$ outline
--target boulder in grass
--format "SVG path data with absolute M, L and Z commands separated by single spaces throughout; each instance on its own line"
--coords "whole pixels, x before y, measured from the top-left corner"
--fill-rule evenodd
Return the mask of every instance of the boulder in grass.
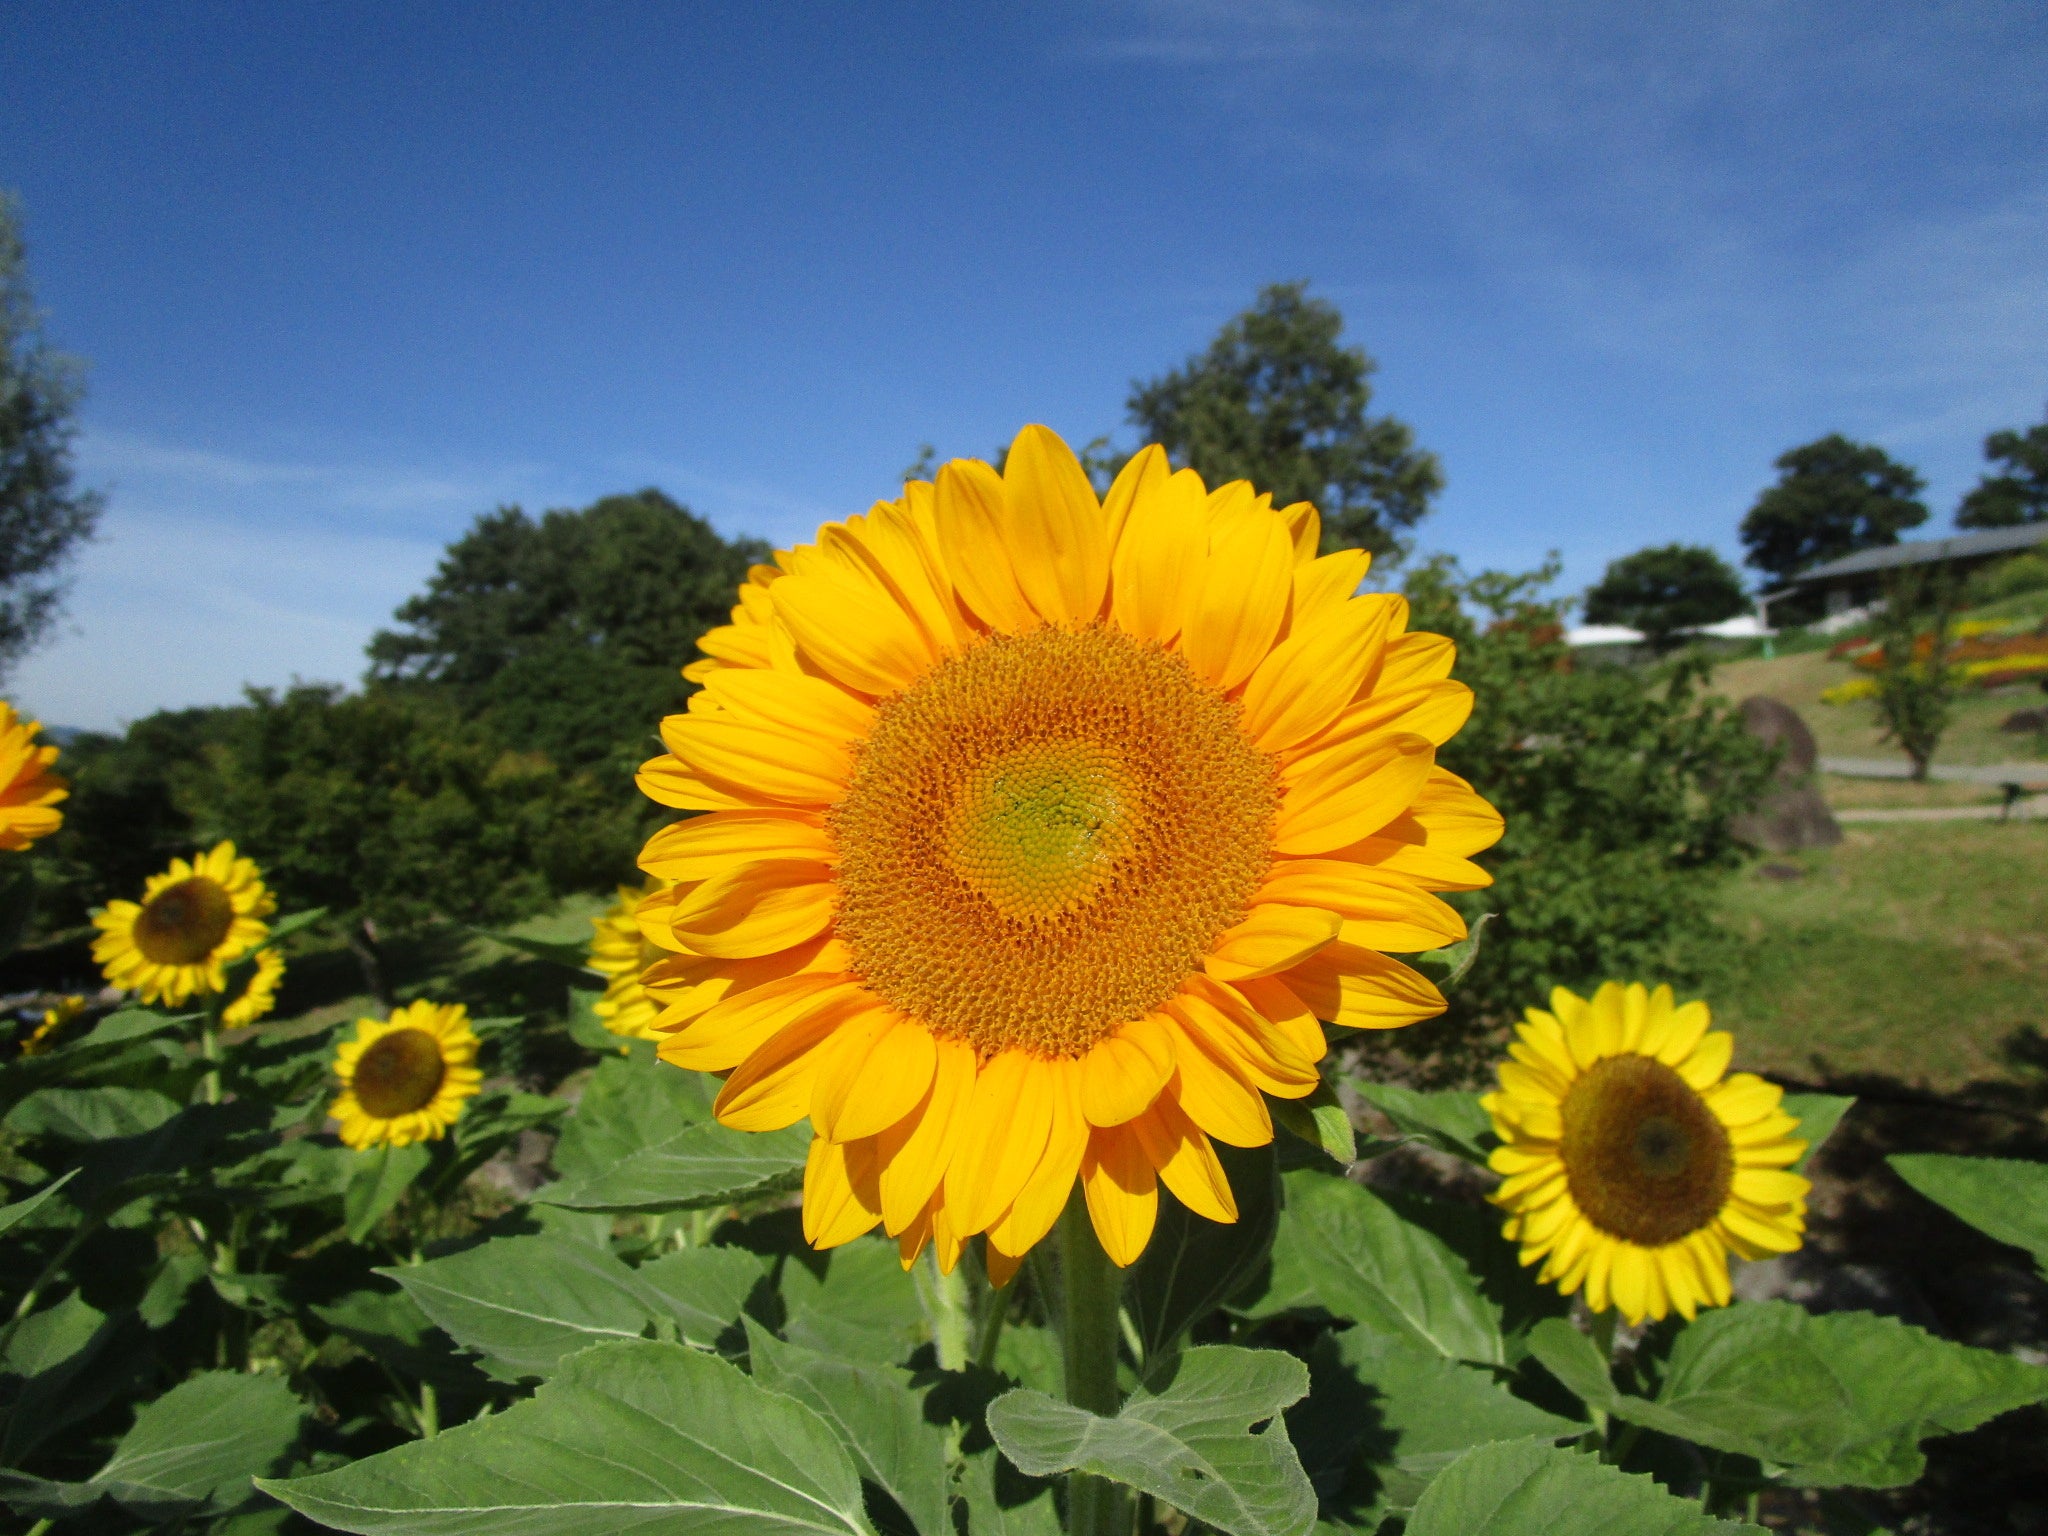
M 1745 729 L 1760 742 L 1782 749 L 1772 784 L 1752 811 L 1731 819 L 1731 831 L 1741 841 L 1770 852 L 1782 853 L 1837 844 L 1842 840 L 1842 830 L 1811 780 L 1818 756 L 1814 735 L 1796 710 L 1778 700 L 1760 695 L 1744 699 L 1739 708 Z

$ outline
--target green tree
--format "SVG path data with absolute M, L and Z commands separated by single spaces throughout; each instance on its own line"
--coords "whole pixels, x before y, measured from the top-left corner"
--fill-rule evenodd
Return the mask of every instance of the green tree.
M 1882 649 L 1875 702 L 1883 738 L 1895 742 L 1908 756 L 1914 781 L 1926 781 L 1934 752 L 1951 721 L 1958 678 L 1950 659 L 1954 643 L 1953 622 L 1959 599 L 1957 582 L 1943 577 L 1928 578 L 1909 568 L 1889 584 L 1886 600 L 1872 617 L 1871 634 Z
M 1589 623 L 1625 625 L 1640 630 L 1659 648 L 1669 644 L 1678 631 L 1714 623 L 1746 612 L 1750 605 L 1737 572 L 1709 547 L 1677 543 L 1645 549 L 1610 563 L 1601 580 L 1585 595 L 1583 613 Z
M 1992 433 L 1984 440 L 1983 451 L 1988 462 L 2005 465 L 2003 473 L 1987 474 L 1961 501 L 1955 521 L 1962 528 L 1993 528 L 2048 521 L 2048 419 L 2023 431 L 2005 430 Z
M 1741 524 L 1740 537 L 1747 551 L 1746 563 L 1780 582 L 1810 567 L 1867 548 L 1898 543 L 1900 533 L 1925 521 L 1929 513 L 1918 497 L 1925 483 L 1914 469 L 1896 462 L 1880 448 L 1833 434 L 1787 451 L 1775 461 L 1780 480 L 1761 494 Z
M 48 346 L 29 281 L 16 199 L 0 192 L 0 678 L 47 633 L 57 617 L 64 590 L 55 575 L 80 543 L 91 536 L 103 505 L 97 493 L 75 489 L 72 448 L 81 383 L 81 365 Z
M 369 644 L 373 681 L 435 684 L 447 689 L 465 714 L 486 720 L 502 741 L 544 754 L 560 767 L 624 769 L 651 754 L 656 721 L 680 708 L 689 691 L 678 670 L 696 657 L 695 642 L 707 629 L 726 622 L 747 567 L 770 553 L 758 540 L 725 541 L 703 520 L 658 491 L 604 498 L 582 511 L 556 510 L 535 519 L 514 506 L 481 516 L 467 533 L 450 545 L 427 590 L 396 610 L 400 629 L 379 632 Z
M 564 891 L 601 885 L 619 872 L 619 849 L 634 844 L 638 811 L 630 796 L 589 775 L 568 775 L 541 753 L 510 750 L 481 721 L 465 716 L 449 690 L 377 688 L 351 695 L 332 685 L 299 685 L 281 694 L 252 688 L 247 708 L 233 712 L 212 753 L 216 773 L 206 792 L 204 819 L 257 860 L 290 907 L 325 906 L 341 922 L 373 992 L 385 993 L 380 947 L 387 933 L 436 917 L 499 924 L 530 914 Z
M 1272 493 L 1276 506 L 1310 500 L 1322 515 L 1324 548 L 1361 547 L 1384 553 L 1397 547 L 1397 535 L 1423 519 L 1444 482 L 1436 455 L 1415 447 L 1413 430 L 1392 416 L 1368 416 L 1375 363 L 1363 349 L 1340 344 L 1344 318 L 1332 303 L 1308 296 L 1305 281 L 1268 285 L 1252 307 L 1226 324 L 1206 351 L 1159 378 L 1135 383 L 1127 402 L 1129 418 L 1149 442 L 1161 443 L 1177 466 L 1195 468 L 1212 485 L 1243 478 Z
M 1611 978 L 1654 977 L 1685 984 L 1711 926 L 1719 875 L 1738 866 L 1745 854 L 1729 831 L 1729 818 L 1753 806 L 1769 781 L 1773 754 L 1746 733 L 1728 704 L 1707 694 L 1704 664 L 1685 658 L 1660 668 L 1576 667 L 1563 639 L 1562 604 L 1541 599 L 1557 567 L 1519 575 L 1486 572 L 1468 577 L 1441 555 L 1409 570 L 1403 588 L 1413 608 L 1410 628 L 1445 634 L 1457 644 L 1455 676 L 1474 688 L 1477 703 L 1469 723 L 1439 751 L 1438 762 L 1468 780 L 1505 815 L 1506 834 L 1478 860 L 1496 876 L 1493 887 L 1451 898 L 1470 918 L 1493 911 L 1476 963 L 1440 1021 L 1365 1046 L 1400 1057 L 1400 1070 L 1425 1081 L 1470 1086 L 1487 1078 L 1508 1025 L 1560 984 L 1583 990 Z

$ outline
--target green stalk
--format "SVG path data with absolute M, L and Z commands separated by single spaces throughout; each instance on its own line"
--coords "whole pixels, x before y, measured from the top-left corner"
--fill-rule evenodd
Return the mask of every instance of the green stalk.
M 208 1065 L 200 1088 L 203 1101 L 209 1104 L 218 1104 L 221 1100 L 221 1083 L 220 1066 L 222 1051 L 219 1037 L 224 994 L 214 994 L 208 1001 L 205 1016 L 202 1022 L 201 1047 L 202 1057 Z
M 1118 1298 L 1121 1278 L 1097 1238 L 1084 1202 L 1077 1191 L 1070 1199 L 1060 1221 L 1064 1296 L 1063 1339 L 1067 1398 L 1072 1405 L 1105 1417 L 1115 1416 L 1122 1405 L 1117 1376 L 1119 1335 Z M 1113 1481 L 1077 1471 L 1068 1475 L 1068 1536 L 1128 1536 L 1130 1517 L 1123 1487 Z

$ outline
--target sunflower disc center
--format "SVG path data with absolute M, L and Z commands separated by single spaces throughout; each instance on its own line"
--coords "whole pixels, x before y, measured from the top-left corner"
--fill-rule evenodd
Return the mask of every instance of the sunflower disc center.
M 351 1086 L 365 1113 L 380 1119 L 393 1118 L 420 1110 L 435 1099 L 445 1075 L 445 1065 L 438 1040 L 427 1030 L 404 1028 L 385 1034 L 366 1048 L 358 1058 Z
M 1020 1045 L 1050 1056 L 1078 1056 L 1113 1029 L 1156 1008 L 1197 968 L 1218 934 L 1240 920 L 1269 865 L 1278 786 L 1273 766 L 1242 734 L 1239 710 L 1162 647 L 1100 626 L 995 636 L 940 665 L 909 690 L 881 702 L 846 794 L 829 819 L 840 862 L 838 935 L 850 948 L 855 974 L 893 1006 L 988 1053 Z
M 226 889 L 210 878 L 196 875 L 166 887 L 145 903 L 133 927 L 136 946 L 149 961 L 161 965 L 188 965 L 202 962 L 223 942 L 232 926 L 235 914 L 232 899 Z
M 969 775 L 946 833 L 946 851 L 959 873 L 1000 911 L 1012 917 L 1051 916 L 1091 896 L 1135 846 L 1126 809 L 1133 790 L 1113 753 L 1092 741 L 1056 740 L 1028 744 L 990 760 Z
M 1562 1156 L 1572 1197 L 1589 1221 L 1611 1236 L 1649 1248 L 1672 1243 L 1712 1223 L 1727 1201 L 1734 1172 L 1732 1149 L 1726 1130 L 1700 1095 L 1671 1068 L 1648 1057 L 1625 1055 L 1597 1061 L 1575 1084 L 1563 1102 Z

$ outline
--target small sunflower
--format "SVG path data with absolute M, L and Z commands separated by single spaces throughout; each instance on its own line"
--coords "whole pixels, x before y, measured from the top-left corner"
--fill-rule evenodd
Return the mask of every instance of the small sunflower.
M 60 754 L 58 747 L 35 745 L 39 722 L 20 720 L 10 703 L 0 700 L 0 851 L 23 851 L 39 839 L 59 829 L 63 814 L 53 807 L 69 793 L 65 779 L 49 770 Z
M 225 989 L 225 968 L 262 944 L 270 931 L 262 920 L 275 910 L 275 901 L 252 860 L 237 856 L 233 842 L 225 841 L 191 860 L 173 859 L 168 869 L 146 882 L 142 903 L 115 900 L 91 915 L 101 933 L 93 947 L 93 956 L 112 985 L 136 990 L 144 1003 L 175 1007 L 196 996 L 209 996 Z
M 1547 1012 L 1530 1008 L 1499 1074 L 1500 1089 L 1482 1099 L 1501 1142 L 1490 1163 L 1505 1179 L 1491 1199 L 1509 1212 L 1504 1235 L 1520 1244 L 1523 1264 L 1544 1263 L 1539 1277 L 1569 1295 L 1582 1288 L 1592 1310 L 1619 1309 L 1632 1323 L 1729 1303 L 1729 1254 L 1754 1260 L 1800 1247 L 1810 1182 L 1789 1170 L 1805 1151 L 1796 1120 L 1781 1110 L 1782 1089 L 1748 1073 L 1726 1075 L 1734 1037 L 1709 1030 L 1710 1012 L 1702 1000 L 1675 1007 L 1671 988 L 1608 982 L 1589 1001 L 1559 987 Z
M 662 1007 L 641 983 L 644 970 L 666 953 L 648 942 L 641 931 L 635 912 L 641 900 L 671 883 L 651 876 L 642 888 L 619 886 L 615 902 L 602 914 L 591 919 L 595 932 L 589 950 L 588 966 L 610 978 L 605 992 L 593 1010 L 609 1031 L 622 1037 L 655 1040 L 662 1038 L 652 1026 Z
M 224 1009 L 222 1015 L 222 1023 L 230 1028 L 246 1026 L 269 1014 L 275 1008 L 278 987 L 285 972 L 285 963 L 281 951 L 273 946 L 259 951 L 255 961 L 255 969 L 241 995 Z
M 83 995 L 72 994 L 61 997 L 55 1006 L 44 1011 L 39 1025 L 22 1044 L 20 1053 L 24 1058 L 45 1054 L 54 1044 L 54 1036 L 68 1024 L 83 1014 L 89 1005 Z
M 474 1065 L 478 1043 L 463 1005 L 418 1001 L 395 1010 L 387 1020 L 358 1019 L 356 1037 L 338 1045 L 334 1066 L 343 1089 L 331 1107 L 343 1143 L 361 1151 L 383 1144 L 402 1147 L 417 1141 L 439 1140 L 460 1117 L 465 1100 L 479 1092 L 482 1076 Z
M 1192 1211 L 1228 1223 L 1238 1208 L 1211 1140 L 1256 1147 L 1273 1137 L 1267 1098 L 1309 1095 L 1328 1047 L 1322 1024 L 1393 1029 L 1441 1012 L 1437 988 L 1386 953 L 1432 950 L 1466 934 L 1458 913 L 1431 893 L 1491 883 L 1469 856 L 1497 840 L 1500 816 L 1433 757 L 1471 709 L 1446 638 L 1409 631 L 1402 597 L 1358 592 L 1370 558 L 1356 549 L 1319 557 L 1319 515 L 1305 502 L 1279 510 L 1244 481 L 1211 489 L 1153 445 L 1135 456 L 1100 501 L 1067 445 L 1037 425 L 1018 434 L 1002 471 L 965 459 L 751 572 L 730 623 L 705 635 L 688 712 L 661 722 L 666 753 L 643 766 L 640 787 L 659 804 L 704 813 L 661 830 L 643 850 L 641 868 L 675 884 L 640 901 L 641 932 L 666 954 L 646 972 L 666 1061 L 727 1076 L 715 1113 L 729 1127 L 766 1131 L 811 1119 L 803 1217 L 809 1241 L 830 1248 L 880 1225 L 909 1264 L 928 1241 L 949 1270 L 967 1237 L 986 1234 L 988 1269 L 1000 1282 L 1051 1228 L 1078 1180 L 1106 1253 L 1128 1266 L 1150 1240 L 1161 1181 Z

